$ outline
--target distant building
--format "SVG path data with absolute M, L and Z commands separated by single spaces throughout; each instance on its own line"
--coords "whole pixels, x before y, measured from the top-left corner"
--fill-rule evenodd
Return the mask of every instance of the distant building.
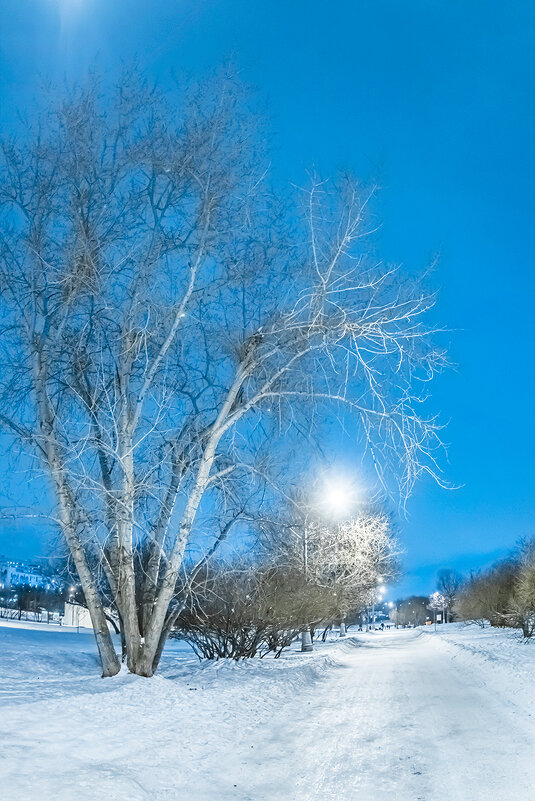
M 20 586 L 26 586 L 47 589 L 51 589 L 54 583 L 51 579 L 45 576 L 40 572 L 38 567 L 20 562 L 10 561 L 4 561 L 0 563 L 0 584 L 5 588 L 10 588 Z

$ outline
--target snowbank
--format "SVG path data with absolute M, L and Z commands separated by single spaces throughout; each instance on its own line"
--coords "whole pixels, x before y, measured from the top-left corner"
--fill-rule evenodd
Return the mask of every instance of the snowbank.
M 476 624 L 454 623 L 437 627 L 436 634 L 431 627 L 422 627 L 422 631 L 436 647 L 448 653 L 454 661 L 462 663 L 472 670 L 478 671 L 485 675 L 485 684 L 498 693 L 507 695 L 511 702 L 522 708 L 528 707 L 535 716 L 535 698 L 533 694 L 533 685 L 535 678 L 535 641 L 524 640 L 519 629 L 497 628 L 487 625 L 483 628 Z
M 186 644 L 171 641 L 163 656 L 160 673 L 152 679 L 137 678 L 125 670 L 112 679 L 99 679 L 96 651 L 92 633 L 78 633 L 57 627 L 26 628 L 0 625 L 0 696 L 3 710 L 0 723 L 0 784 L 3 797 L 18 801 L 34 801 L 36 796 L 45 801 L 99 801 L 106 796 L 116 801 L 137 801 L 184 798 L 193 801 L 262 798 L 248 795 L 255 782 L 255 748 L 270 734 L 272 721 L 298 697 L 302 698 L 337 665 L 337 655 L 356 648 L 353 640 L 320 644 L 313 655 L 301 655 L 297 644 L 279 659 L 200 663 Z M 238 781 L 246 757 L 249 774 L 239 788 Z

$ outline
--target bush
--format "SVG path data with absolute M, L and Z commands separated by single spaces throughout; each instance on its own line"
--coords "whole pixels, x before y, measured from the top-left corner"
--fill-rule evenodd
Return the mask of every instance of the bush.
M 521 629 L 524 637 L 529 638 L 535 634 L 535 540 L 522 541 L 509 558 L 496 564 L 486 571 L 472 576 L 466 584 L 459 596 L 456 607 L 459 617 L 464 620 L 476 620 L 483 626 L 486 619 L 493 626 L 507 626 Z
M 327 616 L 332 615 L 336 604 L 335 593 L 306 580 L 302 572 L 278 566 L 234 566 L 230 569 L 221 565 L 205 570 L 197 576 L 189 594 L 189 600 L 176 622 L 174 635 L 186 640 L 198 656 L 206 659 L 231 658 L 237 660 L 274 653 L 277 658 L 305 628 L 319 624 Z
M 181 596 L 187 600 L 175 623 L 175 635 L 187 640 L 199 656 L 211 659 L 225 657 L 241 659 L 272 652 L 277 656 L 303 631 L 309 630 L 312 636 L 318 627 L 328 627 L 358 613 L 376 597 L 379 576 L 383 582 L 397 572 L 396 545 L 388 516 L 378 513 L 370 513 L 332 526 L 307 523 L 303 520 L 272 523 L 264 529 L 259 559 L 253 564 L 206 566 L 186 583 Z

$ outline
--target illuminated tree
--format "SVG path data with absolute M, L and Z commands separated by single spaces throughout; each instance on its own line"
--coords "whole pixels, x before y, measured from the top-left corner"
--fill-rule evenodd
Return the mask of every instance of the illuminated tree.
M 310 433 L 324 419 L 354 419 L 361 449 L 367 452 L 381 482 L 390 490 L 395 480 L 404 499 L 422 474 L 440 479 L 436 462 L 440 426 L 426 411 L 426 386 L 444 362 L 425 317 L 435 300 L 419 283 L 367 254 L 369 192 L 347 175 L 332 184 L 312 177 L 297 199 L 277 196 L 270 190 L 254 117 L 241 90 L 230 77 L 189 90 L 176 104 L 131 74 L 104 100 L 96 83 L 77 90 L 48 110 L 21 142 L 3 141 L 0 171 L 0 272 L 3 372 L 0 393 L 0 422 L 35 458 L 35 469 L 43 469 L 54 500 L 54 516 L 74 563 L 92 619 L 105 676 L 121 668 L 107 627 L 103 583 L 118 612 L 130 671 L 150 677 L 156 669 L 166 637 L 180 611 L 175 590 L 190 547 L 202 536 L 209 553 L 250 515 L 267 471 L 264 461 L 291 439 L 305 452 L 312 448 Z

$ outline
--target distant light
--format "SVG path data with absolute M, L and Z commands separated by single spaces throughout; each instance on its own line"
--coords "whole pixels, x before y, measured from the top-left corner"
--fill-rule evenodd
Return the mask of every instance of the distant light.
M 378 589 L 379 592 L 383 594 L 386 592 L 386 588 L 384 586 L 380 586 Z
M 390 601 L 389 603 L 388 601 L 388 606 L 391 608 L 393 608 L 394 605 L 392 601 Z

